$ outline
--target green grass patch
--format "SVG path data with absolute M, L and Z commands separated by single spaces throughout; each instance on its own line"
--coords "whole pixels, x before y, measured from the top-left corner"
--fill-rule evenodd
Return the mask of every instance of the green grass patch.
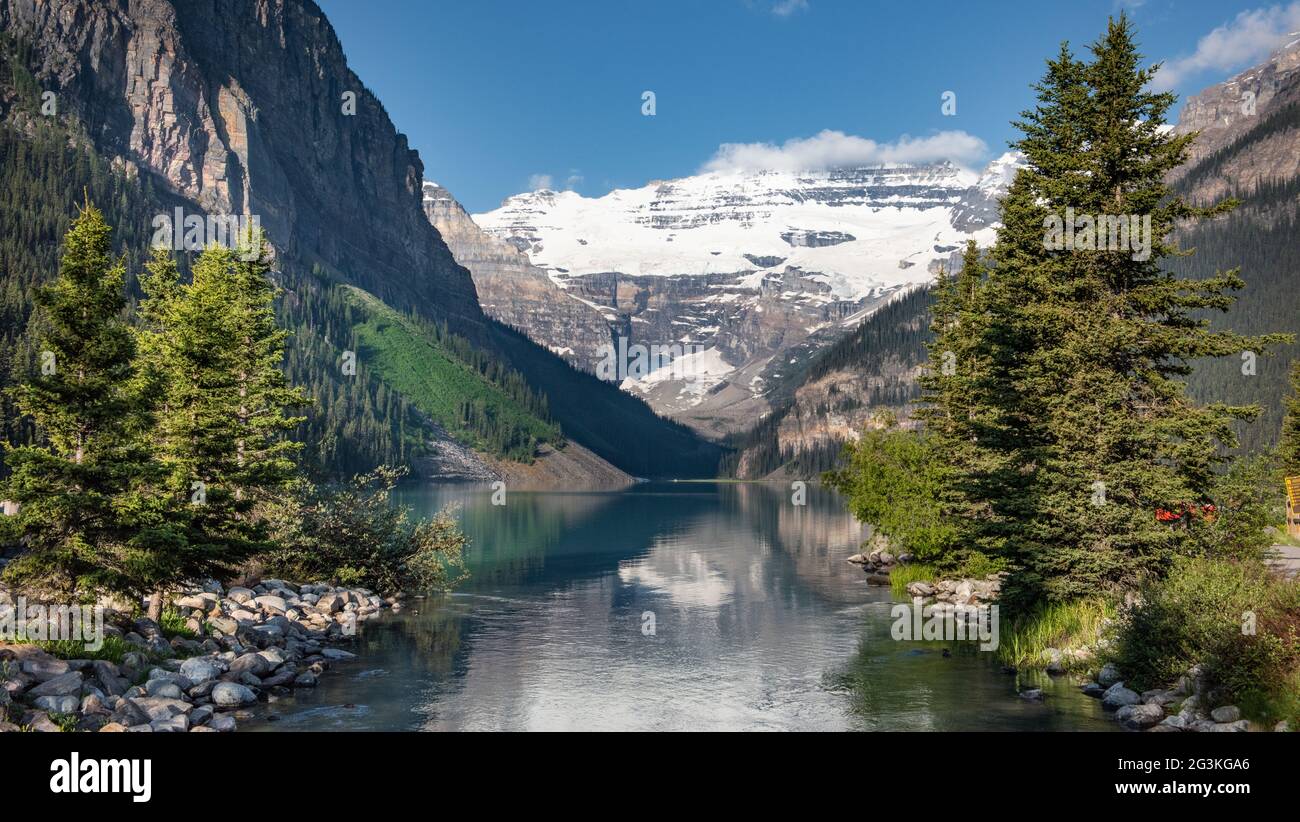
M 366 319 L 353 327 L 359 349 L 359 367 L 366 368 L 457 439 L 487 453 L 518 461 L 531 462 L 540 443 L 562 444 L 564 440 L 558 425 L 549 419 L 544 400 L 531 393 L 521 377 L 491 361 L 465 362 L 473 354 L 444 330 L 399 313 L 365 291 L 347 285 L 347 296 L 362 312 Z
M 182 616 L 180 612 L 174 609 L 168 608 L 163 611 L 159 623 L 161 629 L 164 635 L 169 638 L 178 637 L 185 639 L 193 640 L 198 638 L 198 634 L 187 626 L 187 618 Z
M 890 581 L 891 591 L 895 597 L 902 599 L 908 599 L 907 586 L 911 583 L 917 581 L 933 582 L 941 578 L 941 574 L 935 566 L 924 564 L 900 564 L 892 567 L 890 571 Z
M 1000 629 L 998 656 L 1003 663 L 1018 668 L 1043 668 L 1049 663 L 1048 649 L 1054 648 L 1062 651 L 1075 650 L 1094 645 L 1100 636 L 1104 620 L 1115 618 L 1114 606 L 1102 598 L 1087 598 L 1065 603 L 1051 603 L 1040 606 L 1032 612 L 1004 622 Z M 1077 660 L 1067 654 L 1061 661 L 1066 669 L 1081 669 L 1089 663 L 1085 660 Z
M 102 646 L 97 650 L 89 650 L 84 642 L 77 640 L 61 640 L 37 642 L 33 643 L 50 655 L 64 660 L 79 659 L 102 660 L 110 661 L 116 664 L 121 664 L 124 653 L 142 650 L 131 645 L 119 636 L 104 636 Z
M 48 714 L 49 719 L 60 728 L 62 732 L 68 733 L 76 731 L 77 716 L 73 714 L 68 714 L 56 712 L 52 712 Z

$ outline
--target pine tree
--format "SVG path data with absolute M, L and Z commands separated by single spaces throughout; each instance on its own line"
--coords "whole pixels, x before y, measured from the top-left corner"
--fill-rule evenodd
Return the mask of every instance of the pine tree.
M 237 497 L 257 501 L 259 493 L 284 488 L 298 473 L 293 457 L 302 446 L 285 435 L 305 421 L 304 417 L 290 416 L 288 409 L 306 406 L 309 401 L 304 390 L 290 385 L 282 369 L 288 332 L 277 326 L 274 306 L 275 288 L 270 278 L 269 245 L 264 235 L 251 231 L 235 255 L 233 281 L 236 297 L 232 307 L 237 368 L 235 382 L 239 399 L 237 418 L 239 433 L 236 445 L 238 468 L 235 490 Z
M 177 510 L 183 510 L 198 575 L 220 575 L 267 546 L 266 525 L 256 513 L 257 505 L 296 476 L 296 468 L 291 456 L 298 446 L 285 435 L 303 421 L 287 415 L 286 407 L 305 404 L 303 392 L 289 387 L 281 367 L 286 333 L 277 327 L 273 309 L 274 289 L 268 278 L 269 267 L 245 245 L 236 251 L 218 246 L 206 248 L 193 266 L 192 283 L 180 284 L 175 261 L 164 251 L 153 257 L 141 282 L 147 298 L 141 303 L 142 378 L 159 401 L 152 439 L 167 470 L 169 496 Z
M 1163 127 L 1174 95 L 1144 90 L 1155 69 L 1142 69 L 1126 16 L 1121 16 L 1092 48 L 1092 61 L 1080 63 L 1064 46 L 1038 86 L 1038 106 L 1022 116 L 1020 148 L 1028 163 L 1003 200 L 1003 225 L 991 255 L 991 274 L 982 294 L 987 315 L 973 349 L 981 370 L 974 377 L 973 451 L 966 483 L 973 498 L 988 504 L 971 526 L 979 546 L 1010 559 L 1015 571 L 1003 594 L 1012 607 L 1076 597 L 1133 584 L 1145 572 L 1161 570 L 1172 553 L 1191 551 L 1195 528 L 1173 528 L 1156 520 L 1156 509 L 1178 510 L 1206 502 L 1222 447 L 1235 445 L 1231 421 L 1251 419 L 1257 408 L 1196 405 L 1187 398 L 1183 381 L 1194 359 L 1263 351 L 1280 336 L 1249 337 L 1210 329 L 1199 312 L 1229 309 L 1243 283 L 1236 270 L 1199 280 L 1178 278 L 1161 268 L 1161 259 L 1183 253 L 1167 241 L 1176 223 L 1217 215 L 1232 204 L 1196 209 L 1172 195 L 1164 183 L 1166 173 L 1183 162 L 1193 135 L 1171 136 Z M 1140 242 L 1116 249 L 1083 231 L 1063 248 L 1051 242 L 1051 230 L 1077 215 L 1150 219 L 1149 254 L 1142 254 Z
M 18 409 L 32 418 L 45 443 L 9 449 L 5 459 L 12 472 L 0 489 L 0 497 L 19 503 L 18 526 L 28 550 L 5 569 L 7 578 L 32 590 L 81 600 L 103 591 L 136 596 L 174 574 L 173 557 L 183 539 L 169 519 L 154 484 L 161 475 L 139 436 L 148 426 L 148 404 L 133 389 L 135 347 L 131 331 L 123 319 L 125 266 L 111 257 L 110 230 L 99 211 L 87 203 L 66 235 L 58 277 L 36 295 L 48 331 L 43 341 L 40 372 L 13 391 Z
M 927 344 L 928 364 L 919 382 L 924 392 L 917 416 L 925 423 L 925 445 L 940 467 L 940 509 L 952 526 L 955 539 L 950 549 L 949 564 L 958 565 L 971 558 L 971 552 L 979 547 L 970 524 L 978 519 L 981 508 L 976 491 L 966 483 L 974 471 L 979 446 L 975 429 L 982 412 L 982 401 L 977 392 L 983 357 L 978 347 L 986 316 L 982 300 L 987 271 L 975 241 L 968 242 L 959 271 L 953 274 L 941 270 L 935 286 L 931 318 L 932 340 Z
M 1283 421 L 1280 449 L 1282 466 L 1286 477 L 1300 477 L 1300 359 L 1292 363 L 1290 380 L 1291 393 L 1286 402 L 1286 415 Z

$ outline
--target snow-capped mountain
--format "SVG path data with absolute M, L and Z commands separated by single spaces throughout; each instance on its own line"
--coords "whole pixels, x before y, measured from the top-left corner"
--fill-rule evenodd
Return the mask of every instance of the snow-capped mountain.
M 554 351 L 571 351 L 573 362 L 594 372 L 612 350 L 661 347 L 667 353 L 644 370 L 617 374 L 621 384 L 657 408 L 709 434 L 720 435 L 748 423 L 765 410 L 764 387 L 781 369 L 841 335 L 893 295 L 928 282 L 968 238 L 991 242 L 997 201 L 1019 165 L 1014 155 L 1003 155 L 979 175 L 947 162 L 811 172 L 714 172 L 612 192 L 599 198 L 546 190 L 511 196 L 496 210 L 472 217 L 487 235 L 520 251 L 519 271 L 544 272 L 557 292 L 506 319 Z M 496 264 L 481 277 L 473 258 L 482 256 L 483 242 L 465 243 L 443 230 L 455 256 L 472 272 L 485 310 L 511 303 L 515 287 Z M 538 313 L 566 310 L 564 299 L 575 301 L 606 322 L 610 336 L 599 344 L 585 321 L 570 334 Z M 681 357 L 675 368 L 665 371 L 669 361 Z

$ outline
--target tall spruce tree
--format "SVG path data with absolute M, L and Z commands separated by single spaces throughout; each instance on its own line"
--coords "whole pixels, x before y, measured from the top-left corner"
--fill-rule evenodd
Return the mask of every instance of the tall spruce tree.
M 43 443 L 9 450 L 5 459 L 12 472 L 0 488 L 0 496 L 20 504 L 17 520 L 27 550 L 6 568 L 6 577 L 30 590 L 79 600 L 104 592 L 137 596 L 177 573 L 175 561 L 185 541 L 170 519 L 156 486 L 161 474 L 141 435 L 149 427 L 148 403 L 134 389 L 134 340 L 125 319 L 125 265 L 111 256 L 110 230 L 101 213 L 87 203 L 66 235 L 58 277 L 36 296 L 48 332 L 42 344 L 39 372 L 14 390 L 17 407 L 34 420 Z
M 267 265 L 249 242 L 265 248 L 263 237 L 248 238 L 238 251 L 214 245 L 203 251 L 192 267 L 192 283 L 181 284 L 174 259 L 164 251 L 154 255 L 141 282 L 147 298 L 141 304 L 142 379 L 158 399 L 153 440 L 166 469 L 169 498 L 184 513 L 188 540 L 206 575 L 220 575 L 267 546 L 267 528 L 255 509 L 267 494 L 285 486 L 297 472 L 291 456 L 298 446 L 285 435 L 302 421 L 287 414 L 287 408 L 307 402 L 302 392 L 289 386 L 281 369 L 286 333 L 277 327 L 273 310 L 274 290 Z
M 954 274 L 942 269 L 934 288 L 935 301 L 931 310 L 932 340 L 927 344 L 928 364 L 920 380 L 924 392 L 917 416 L 925 423 L 925 442 L 932 459 L 941 465 L 939 499 L 940 510 L 950 523 L 956 540 L 949 548 L 948 564 L 961 565 L 980 547 L 972 538 L 974 532 L 967 525 L 979 518 L 984 510 L 977 493 L 967 484 L 977 461 L 978 446 L 973 429 L 984 406 L 978 394 L 978 376 L 984 367 L 978 345 L 987 318 L 982 301 L 987 272 L 978 245 L 970 240 L 964 252 L 960 269 Z
M 1224 447 L 1235 444 L 1231 421 L 1251 418 L 1257 408 L 1195 405 L 1186 395 L 1184 381 L 1194 359 L 1262 351 L 1282 336 L 1249 337 L 1211 329 L 1201 315 L 1206 310 L 1227 311 L 1244 282 L 1234 269 L 1200 281 L 1175 277 L 1161 268 L 1161 259 L 1183 253 L 1167 240 L 1177 224 L 1223 213 L 1232 203 L 1197 209 L 1171 194 L 1163 177 L 1184 160 L 1193 135 L 1172 136 L 1164 126 L 1174 95 L 1145 90 L 1156 69 L 1142 67 L 1127 17 L 1121 16 L 1092 48 L 1092 61 L 1078 62 L 1064 45 L 1037 88 L 1038 106 L 1022 115 L 1020 148 L 1028 162 L 1003 200 L 1003 224 L 991 254 L 991 272 L 980 296 L 985 316 L 970 361 L 982 364 L 973 375 L 966 433 L 973 445 L 963 482 L 976 506 L 970 526 L 974 543 L 1011 561 L 1014 571 L 1003 596 L 1013 608 L 1045 600 L 1064 600 L 1134 583 L 1144 572 L 1160 570 L 1174 553 L 1194 550 L 1194 522 L 1176 528 L 1156 520 L 1156 510 L 1189 510 L 1208 500 L 1213 474 Z M 1053 242 L 1052 230 L 1068 222 L 1079 229 L 1066 243 Z M 1117 227 L 1135 218 L 1139 229 L 1121 246 Z
M 250 230 L 237 253 L 233 268 L 236 299 L 232 311 L 236 336 L 235 352 L 237 363 L 236 385 L 239 398 L 237 460 L 240 469 L 236 482 L 236 495 L 257 502 L 264 494 L 284 488 L 298 473 L 293 457 L 302 447 L 286 435 L 306 420 L 304 416 L 290 416 L 290 409 L 301 408 L 309 402 L 304 390 L 290 385 L 283 370 L 286 342 L 290 333 L 277 325 L 274 304 L 276 289 L 270 277 L 269 244 L 261 231 Z
M 1283 422 L 1280 446 L 1282 468 L 1286 477 L 1300 477 L 1300 358 L 1292 364 L 1290 375 L 1291 392 L 1286 402 L 1286 413 Z

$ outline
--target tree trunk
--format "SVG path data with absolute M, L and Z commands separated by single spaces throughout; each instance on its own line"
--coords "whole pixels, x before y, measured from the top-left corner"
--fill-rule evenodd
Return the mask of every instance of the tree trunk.
M 156 590 L 150 595 L 147 613 L 147 618 L 156 622 L 160 622 L 163 608 L 163 592 L 160 590 Z

